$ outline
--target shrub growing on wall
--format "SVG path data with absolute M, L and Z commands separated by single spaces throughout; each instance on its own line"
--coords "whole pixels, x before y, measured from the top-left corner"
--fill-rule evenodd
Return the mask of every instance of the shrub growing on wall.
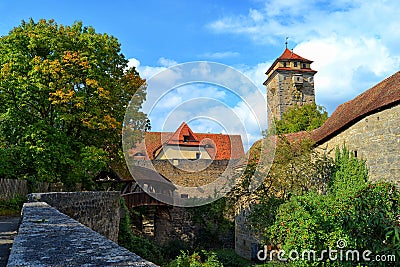
M 119 202 L 121 203 L 121 208 L 124 212 L 125 216 L 121 217 L 120 224 L 119 223 L 118 244 L 124 247 L 145 259 L 160 265 L 165 264 L 165 260 L 161 248 L 151 241 L 142 237 L 135 236 L 131 231 L 130 226 L 129 211 L 123 199 Z
M 292 262 L 297 266 L 351 266 L 356 262 L 352 261 L 329 260 L 327 253 L 322 261 L 301 261 L 301 254 L 305 250 L 315 250 L 318 258 L 321 256 L 321 252 L 328 249 L 359 250 L 361 255 L 366 249 L 372 251 L 372 255 L 395 255 L 399 261 L 400 237 L 399 206 L 400 194 L 396 187 L 387 183 L 367 183 L 367 170 L 364 162 L 357 159 L 344 147 L 343 151 L 337 151 L 331 180 L 329 184 L 328 193 L 324 195 L 314 192 L 309 192 L 303 195 L 293 197 L 279 206 L 275 213 L 274 220 L 268 227 L 264 224 L 262 229 L 258 228 L 262 234 L 265 243 L 272 243 L 277 245 L 288 253 L 293 250 L 297 251 L 300 256 L 300 260 Z M 338 242 L 342 242 L 343 248 L 338 247 Z M 387 264 L 375 262 L 375 266 Z

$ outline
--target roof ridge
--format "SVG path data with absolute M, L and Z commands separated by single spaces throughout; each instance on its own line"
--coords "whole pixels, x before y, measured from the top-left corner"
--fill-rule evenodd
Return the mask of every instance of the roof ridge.
M 400 71 L 397 72 L 386 78 L 370 88 L 355 97 L 354 98 L 339 105 L 332 114 L 325 122 L 323 125 L 313 131 L 313 139 L 318 143 L 326 139 L 345 128 L 357 122 L 369 114 L 373 113 L 383 108 L 394 104 L 400 102 Z
M 313 62 L 312 61 L 301 56 L 295 53 L 291 50 L 287 48 L 286 48 L 282 54 L 278 59 L 286 59 L 301 60 L 309 62 Z
M 187 122 L 182 122 L 182 123 L 178 128 L 165 143 L 166 144 L 176 143 L 180 143 L 181 141 L 186 142 L 199 142 L 199 140 L 198 138 L 186 123 Z M 180 138 L 182 137 L 180 136 L 185 137 L 184 136 L 182 132 L 184 129 L 188 131 L 189 135 L 189 138 L 192 137 L 192 139 L 189 139 L 185 141 L 185 138 Z

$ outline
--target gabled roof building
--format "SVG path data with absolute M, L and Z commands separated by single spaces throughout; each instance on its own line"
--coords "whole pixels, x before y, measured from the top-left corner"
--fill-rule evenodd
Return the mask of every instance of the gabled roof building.
M 130 157 L 136 166 L 150 167 L 171 181 L 174 185 L 189 187 L 198 187 L 207 185 L 215 181 L 224 173 L 228 172 L 245 157 L 244 149 L 240 135 L 219 134 L 211 133 L 194 133 L 184 121 L 175 132 L 145 132 L 143 141 L 139 143 L 129 151 Z
M 151 160 L 196 160 L 200 159 L 221 161 L 219 160 L 237 160 L 245 156 L 241 135 L 216 134 L 210 133 L 194 133 L 184 121 L 175 132 L 145 132 L 144 141 L 130 150 L 130 155 L 136 159 Z

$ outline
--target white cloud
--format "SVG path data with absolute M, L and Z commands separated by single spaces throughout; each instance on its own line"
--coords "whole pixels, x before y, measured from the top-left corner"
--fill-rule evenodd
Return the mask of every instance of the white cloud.
M 188 122 L 190 126 L 193 126 L 195 131 L 204 131 L 218 133 L 240 134 L 246 149 L 250 147 L 254 141 L 258 140 L 266 126 L 266 106 L 263 93 L 245 76 L 231 67 L 216 63 L 208 62 L 198 62 L 176 65 L 170 68 L 162 66 L 142 66 L 138 60 L 132 58 L 129 63 L 137 68 L 141 76 L 147 79 L 147 98 L 142 110 L 149 115 L 153 131 L 174 131 L 184 121 Z M 263 79 L 261 68 L 265 66 L 265 62 L 245 71 L 253 78 Z M 163 59 L 157 63 L 166 65 Z M 176 62 L 171 59 L 167 62 Z
M 398 70 L 400 66 L 400 51 L 398 47 L 400 40 L 400 21 L 398 17 L 400 10 L 400 1 L 349 1 L 345 0 L 321 2 L 317 1 L 287 0 L 288 1 L 270 0 L 261 9 L 250 9 L 246 14 L 224 17 L 209 24 L 209 28 L 216 33 L 244 35 L 261 45 L 277 44 L 283 43 L 284 37 L 289 36 L 289 48 L 291 43 L 295 42 L 294 52 L 314 61 L 312 67 L 318 71 L 315 81 L 317 100 L 321 104 L 327 106 L 330 113 L 339 104 L 352 98 Z M 256 67 L 249 67 L 249 77 L 259 72 Z M 265 70 L 269 67 L 260 62 L 259 67 Z M 256 80 L 261 80 L 257 74 Z
M 224 52 L 216 52 L 210 53 L 212 52 L 205 53 L 199 56 L 199 57 L 209 59 L 218 59 L 231 58 L 240 56 L 240 53 L 231 51 L 226 51 Z
M 128 59 L 128 67 L 130 68 L 134 67 L 136 68 L 140 65 L 140 61 L 134 58 L 130 58 L 132 59 Z
M 387 48 L 383 45 L 381 41 L 374 38 L 361 38 L 357 40 L 346 38 L 339 38 L 335 36 L 327 39 L 314 39 L 300 44 L 296 47 L 296 51 L 300 54 L 314 59 L 313 68 L 320 70 L 315 79 L 317 92 L 322 99 L 336 98 L 337 99 L 347 99 L 352 98 L 362 91 L 367 89 L 372 78 L 365 75 L 375 77 L 383 77 L 388 75 L 398 69 L 399 63 L 398 59 L 391 57 Z M 362 71 L 366 73 L 360 77 L 356 74 Z
M 164 67 L 169 67 L 173 66 L 177 64 L 177 62 L 171 59 L 166 59 L 168 58 L 161 57 L 158 61 L 159 64 Z
M 149 66 L 142 66 L 139 60 L 135 58 L 132 58 L 128 59 L 128 67 L 135 67 L 138 71 L 141 77 L 147 79 L 151 78 L 151 77 L 160 72 L 167 69 L 165 66 L 153 66 L 155 67 Z

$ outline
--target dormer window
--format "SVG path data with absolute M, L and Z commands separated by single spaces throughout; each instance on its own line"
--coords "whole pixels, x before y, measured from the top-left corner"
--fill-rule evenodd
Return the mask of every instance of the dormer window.
M 185 135 L 182 137 L 184 138 L 184 142 L 189 142 L 189 136 Z

